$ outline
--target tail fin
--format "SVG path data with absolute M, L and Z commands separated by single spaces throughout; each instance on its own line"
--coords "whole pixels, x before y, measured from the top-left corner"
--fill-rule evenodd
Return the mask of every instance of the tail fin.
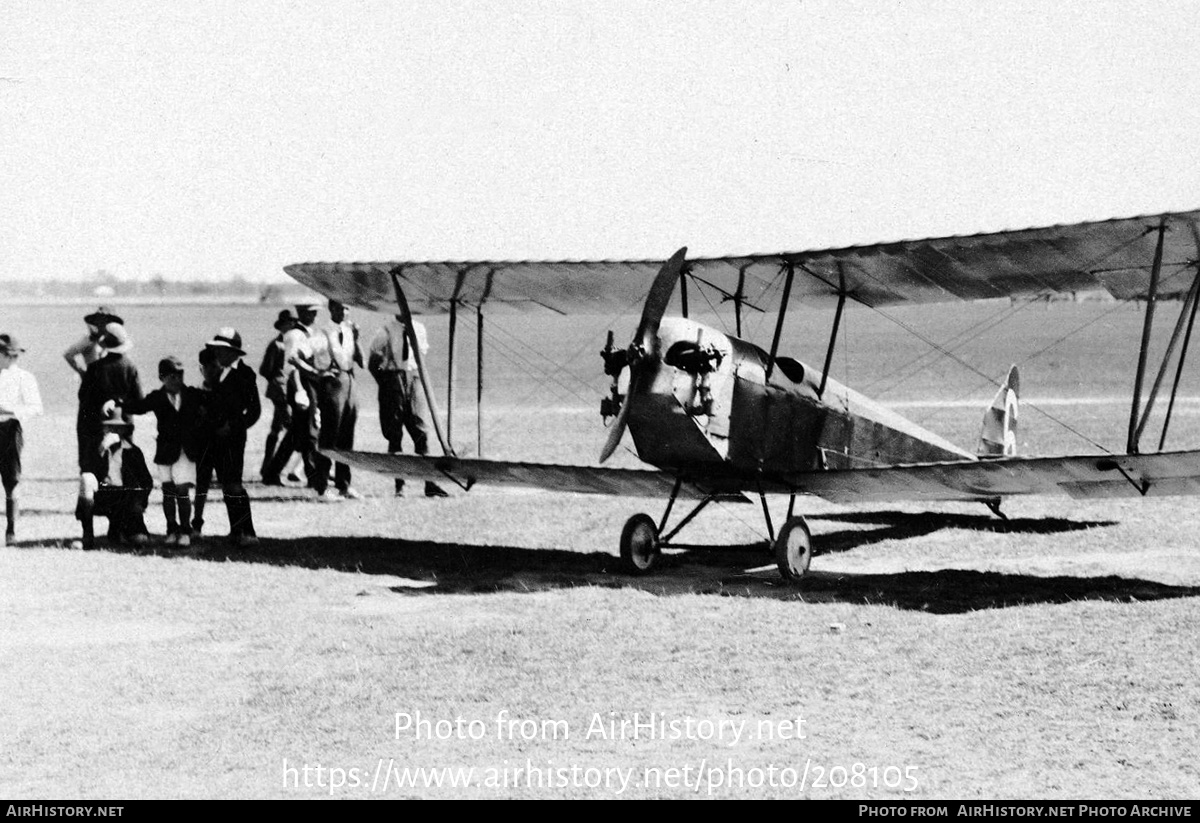
M 977 453 L 981 458 L 1014 456 L 1017 450 L 1016 431 L 1018 422 L 1020 381 L 1018 367 L 1013 365 L 990 406 L 984 412 L 982 429 Z

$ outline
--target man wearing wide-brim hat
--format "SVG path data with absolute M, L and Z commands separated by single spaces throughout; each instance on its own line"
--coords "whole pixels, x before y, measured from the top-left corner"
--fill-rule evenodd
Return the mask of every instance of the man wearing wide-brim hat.
M 258 544 L 253 522 L 249 497 L 243 484 L 244 458 L 247 432 L 262 414 L 255 372 L 240 359 L 245 353 L 240 334 L 233 328 L 221 328 L 204 346 L 215 355 L 220 371 L 212 387 L 209 424 L 213 427 L 213 436 L 209 448 L 209 458 L 221 483 L 230 525 L 230 540 L 236 548 L 246 548 Z
M 273 411 L 270 430 L 266 441 L 263 460 L 260 470 L 264 485 L 283 485 L 281 478 L 270 474 L 269 468 L 280 444 L 285 441 L 291 418 L 288 394 L 288 387 L 296 367 L 287 361 L 285 335 L 299 324 L 298 318 L 290 309 L 284 309 L 279 312 L 274 326 L 278 333 L 266 347 L 258 373 L 267 381 L 266 396 L 273 406 Z M 288 448 L 287 458 L 291 456 L 292 449 Z
M 287 395 L 289 423 L 286 433 L 280 440 L 270 461 L 265 464 L 263 474 L 264 482 L 277 483 L 283 474 L 293 453 L 298 453 L 301 457 L 309 486 L 313 487 L 317 472 L 315 467 L 319 459 L 317 444 L 319 436 L 317 380 L 319 376 L 313 365 L 314 357 L 312 337 L 316 332 L 316 321 L 320 305 L 314 300 L 302 300 L 295 304 L 297 323 L 282 335 L 283 358 L 285 362 L 292 370 Z
M 22 421 L 42 413 L 43 407 L 37 383 L 32 374 L 16 365 L 18 358 L 25 351 L 11 334 L 0 334 L 0 478 L 5 492 L 7 520 L 3 546 L 15 540 L 15 529 L 18 513 L 17 488 L 21 479 L 23 440 Z
M 85 316 L 84 321 L 87 327 L 87 334 L 63 351 L 63 357 L 70 367 L 82 377 L 89 365 L 104 356 L 104 349 L 99 345 L 98 340 L 107 325 L 111 323 L 124 324 L 123 319 L 110 308 L 102 305 L 95 311 Z
M 122 409 L 141 404 L 144 394 L 137 369 L 126 355 L 132 349 L 132 343 L 124 326 L 118 323 L 108 323 L 97 340 L 104 351 L 104 356 L 89 365 L 81 384 L 79 394 L 80 408 L 77 428 L 80 444 L 80 471 L 95 473 L 103 468 L 98 465 L 99 444 L 102 433 L 103 408 L 110 400 Z
M 124 325 L 124 321 L 122 317 L 118 315 L 109 307 L 105 305 L 100 305 L 96 311 L 84 317 L 84 322 L 102 329 L 110 323 L 114 323 Z

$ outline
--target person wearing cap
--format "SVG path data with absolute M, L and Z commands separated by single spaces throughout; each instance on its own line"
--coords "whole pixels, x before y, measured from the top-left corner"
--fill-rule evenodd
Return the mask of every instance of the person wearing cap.
M 396 315 L 381 328 L 372 340 L 367 367 L 377 382 L 381 431 L 388 442 L 389 453 L 402 452 L 405 431 L 409 433 L 415 454 L 424 455 L 428 453 L 428 434 L 425 420 L 428 415 L 428 408 L 419 380 L 417 362 L 402 315 Z M 429 350 L 426 328 L 420 321 L 412 320 L 411 336 L 424 356 Z M 427 481 L 424 489 L 426 497 L 447 497 L 447 493 L 435 483 Z M 395 478 L 395 496 L 403 496 L 405 484 L 404 478 Z
M 311 337 L 312 363 L 318 374 L 316 385 L 320 413 L 319 446 L 323 449 L 353 449 L 357 415 L 357 401 L 355 389 L 355 369 L 365 364 L 357 326 L 347 319 L 347 309 L 339 301 L 329 300 L 330 321 L 316 330 Z M 351 487 L 351 471 L 349 465 L 341 462 L 334 463 L 319 450 L 314 456 L 315 482 L 313 486 L 322 500 L 359 499 L 361 495 Z M 331 471 L 336 493 L 331 493 L 328 488 Z
M 295 304 L 297 321 L 291 329 L 283 333 L 282 340 L 284 361 L 292 370 L 287 396 L 289 418 L 290 424 L 285 434 L 277 444 L 275 452 L 263 473 L 264 481 L 275 481 L 282 476 L 293 453 L 301 455 L 308 486 L 313 489 L 318 481 L 315 466 L 318 460 L 317 444 L 320 431 L 317 385 L 319 374 L 313 363 L 313 336 L 317 334 L 316 321 L 320 306 L 314 301 L 304 301 Z
M 22 420 L 42 414 L 43 406 L 37 382 L 32 374 L 16 365 L 19 356 L 25 351 L 11 334 L 0 334 L 0 481 L 4 487 L 6 506 L 6 527 L 3 545 L 14 541 L 18 507 L 17 488 L 21 480 L 23 440 Z
M 220 372 L 216 375 L 209 402 L 210 424 L 212 433 L 209 449 L 213 467 L 222 486 L 230 527 L 230 540 L 236 548 L 247 548 L 258 544 L 253 522 L 249 497 L 243 484 L 244 456 L 248 431 L 262 414 L 255 371 L 241 360 L 245 354 L 240 334 L 233 328 L 226 327 L 219 330 L 205 346 L 213 351 Z
M 283 485 L 280 475 L 271 475 L 269 469 L 278 447 L 285 441 L 291 419 L 291 406 L 288 395 L 290 381 L 295 371 L 295 366 L 289 363 L 286 356 L 285 334 L 295 328 L 299 319 L 290 309 L 284 309 L 279 312 L 274 326 L 278 334 L 266 347 L 258 373 L 267 381 L 266 396 L 273 406 L 271 425 L 265 445 L 263 460 L 260 471 L 264 484 L 278 486 Z M 293 453 L 289 448 L 288 458 Z
M 88 366 L 104 355 L 104 350 L 99 343 L 99 338 L 109 323 L 123 324 L 123 320 L 107 306 L 101 306 L 95 311 L 83 318 L 87 329 L 86 335 L 67 348 L 63 353 L 63 358 L 73 370 L 81 377 L 85 374 Z
M 111 545 L 119 545 L 123 540 L 134 546 L 144 546 L 149 540 L 144 518 L 153 482 L 142 451 L 129 440 L 134 426 L 126 420 L 124 410 L 112 400 L 103 405 L 100 426 L 102 433 L 96 445 L 97 453 L 92 465 L 94 470 L 81 473 L 79 493 L 75 514 L 82 526 L 83 538 L 79 546 L 88 550 L 95 548 L 93 520 L 95 516 L 107 517 L 109 522 L 107 535 Z
M 155 469 L 162 485 L 167 545 L 189 546 L 191 542 L 191 490 L 196 483 L 197 463 L 201 453 L 203 440 L 200 431 L 200 420 L 203 398 L 202 390 L 185 384 L 183 363 L 178 357 L 169 356 L 159 362 L 158 371 L 162 387 L 149 393 L 141 403 L 131 403 L 127 410 L 131 414 L 153 413 L 156 417 L 158 433 L 154 459 Z
M 126 355 L 133 346 L 124 327 L 118 323 L 108 323 L 97 340 L 104 350 L 104 356 L 89 365 L 80 386 L 77 430 L 80 446 L 79 460 L 81 471 L 101 475 L 99 442 L 103 434 L 101 423 L 104 419 L 103 408 L 107 402 L 113 401 L 123 414 L 129 414 L 123 410 L 143 402 L 144 394 L 137 369 Z

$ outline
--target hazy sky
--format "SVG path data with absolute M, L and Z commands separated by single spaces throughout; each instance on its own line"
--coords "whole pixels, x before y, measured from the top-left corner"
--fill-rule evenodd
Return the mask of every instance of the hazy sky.
M 1041 2 L 458 2 L 32 2 L 7 0 L 0 12 L 0 278 L 70 276 L 107 268 L 125 276 L 282 277 L 282 264 L 313 259 L 443 259 L 665 256 L 684 243 L 696 254 L 788 250 L 1006 228 L 1200 207 L 1200 5 L 1123 2 L 1056 4 Z

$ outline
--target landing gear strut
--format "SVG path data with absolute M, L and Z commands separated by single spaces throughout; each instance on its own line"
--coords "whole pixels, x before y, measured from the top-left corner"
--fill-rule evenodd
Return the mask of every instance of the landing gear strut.
M 673 528 L 664 534 L 668 519 L 683 483 L 683 479 L 677 477 L 661 521 L 657 525 L 649 515 L 639 514 L 632 516 L 626 523 L 621 536 L 620 553 L 626 571 L 632 574 L 643 574 L 650 570 L 660 555 L 662 548 L 669 546 L 672 538 L 715 498 L 716 494 L 708 494 Z

